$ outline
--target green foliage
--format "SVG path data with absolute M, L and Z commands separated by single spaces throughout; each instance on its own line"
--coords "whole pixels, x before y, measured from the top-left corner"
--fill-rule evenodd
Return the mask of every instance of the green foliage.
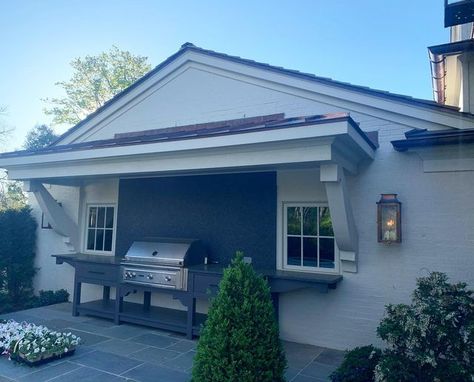
M 48 290 L 47 291 L 41 290 L 39 291 L 39 295 L 37 296 L 32 295 L 28 297 L 22 298 L 20 302 L 13 304 L 9 295 L 5 292 L 0 292 L 0 314 L 8 313 L 20 310 L 29 309 L 38 307 L 51 305 L 70 301 L 69 300 L 69 293 L 65 289 L 61 289 L 56 291 Z
M 380 349 L 376 348 L 371 345 L 367 346 L 357 347 L 346 353 L 344 361 L 339 367 L 330 377 L 332 382 L 369 382 L 374 381 L 374 370 L 380 359 L 382 353 Z
M 36 272 L 34 265 L 35 250 L 36 242 L 36 223 L 29 208 L 25 207 L 20 209 L 9 209 L 0 211 L 0 291 L 6 293 L 9 301 L 13 306 L 21 304 L 22 300 L 29 299 L 32 295 L 32 280 Z
M 69 301 L 69 293 L 64 289 L 60 289 L 55 291 L 49 290 L 40 290 L 39 293 L 37 306 L 44 306 L 67 302 Z
M 24 193 L 21 185 L 19 182 L 0 180 L 0 212 L 9 209 L 21 209 L 27 207 L 27 198 Z
M 94 111 L 115 95 L 122 91 L 148 72 L 151 68 L 147 61 L 147 57 L 133 55 L 127 51 L 123 51 L 114 46 L 108 51 L 95 56 L 88 56 L 74 59 L 71 63 L 73 74 L 71 80 L 55 83 L 65 91 L 66 96 L 62 98 L 55 98 L 42 100 L 51 104 L 51 108 L 46 108 L 45 113 L 53 116 L 53 123 L 60 124 L 75 124 Z
M 58 136 L 53 129 L 44 124 L 40 125 L 37 125 L 32 129 L 28 132 L 24 144 L 24 148 L 28 150 L 36 150 L 48 146 L 58 138 Z
M 206 324 L 203 329 L 198 345 L 193 368 L 193 382 L 275 382 L 284 381 L 284 372 L 286 365 L 285 355 L 280 342 L 278 328 L 267 282 L 255 272 L 251 265 L 243 262 L 243 254 L 238 252 L 230 267 L 225 270 L 218 294 L 210 307 Z
M 444 273 L 433 272 L 427 277 L 418 279 L 417 288 L 413 294 L 412 303 L 408 305 L 403 304 L 387 306 L 385 315 L 378 328 L 378 335 L 389 344 L 389 348 L 376 368 L 376 380 L 380 382 L 416 381 L 420 382 L 445 381 L 457 382 L 474 380 L 474 304 L 473 291 L 467 290 L 465 283 L 451 284 L 447 282 L 447 277 Z

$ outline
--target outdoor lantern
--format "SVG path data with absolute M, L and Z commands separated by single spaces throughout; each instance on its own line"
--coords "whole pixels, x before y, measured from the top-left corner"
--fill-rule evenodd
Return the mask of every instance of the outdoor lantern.
M 397 198 L 397 194 L 381 194 L 381 198 L 377 204 L 377 214 L 378 242 L 385 243 L 397 243 L 401 242 L 401 203 Z

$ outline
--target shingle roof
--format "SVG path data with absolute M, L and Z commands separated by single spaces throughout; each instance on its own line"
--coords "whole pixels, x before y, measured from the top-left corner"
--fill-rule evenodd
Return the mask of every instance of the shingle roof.
M 347 113 L 333 113 L 335 114 L 316 115 L 301 117 L 284 118 L 284 114 L 275 114 L 271 115 L 192 125 L 172 127 L 161 129 L 121 134 L 112 139 L 98 140 L 64 145 L 50 146 L 36 150 L 23 150 L 0 154 L 0 158 L 5 158 L 70 152 L 75 151 L 135 145 L 202 138 L 216 136 L 239 134 L 259 131 L 280 129 L 342 121 L 347 121 L 373 149 L 377 149 L 377 142 L 374 142 L 373 137 L 363 132 Z
M 211 56 L 263 69 L 309 80 L 354 91 L 368 94 L 393 100 L 405 103 L 413 104 L 442 111 L 466 115 L 474 118 L 474 115 L 467 113 L 461 113 L 457 107 L 438 104 L 434 101 L 416 98 L 409 96 L 352 84 L 314 75 L 315 74 L 307 73 L 259 62 L 198 47 L 188 42 L 182 45 L 180 49 L 134 83 L 112 98 L 94 112 L 60 136 L 53 145 L 58 143 L 63 139 L 78 129 L 97 115 L 113 103 L 127 94 L 149 78 L 154 75 L 173 61 L 188 51 L 192 51 Z

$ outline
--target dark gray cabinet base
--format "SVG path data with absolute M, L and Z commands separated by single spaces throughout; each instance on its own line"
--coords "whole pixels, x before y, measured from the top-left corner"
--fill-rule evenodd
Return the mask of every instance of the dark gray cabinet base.
M 73 299 L 73 315 L 86 314 L 111 319 L 118 325 L 123 322 L 148 326 L 183 333 L 190 339 L 199 334 L 200 328 L 207 316 L 196 312 L 196 299 L 208 299 L 216 294 L 223 272 L 223 266 L 214 264 L 194 266 L 189 269 L 188 276 L 188 291 L 158 288 L 151 286 L 125 283 L 121 282 L 120 265 L 121 258 L 76 254 L 74 255 L 54 255 L 57 264 L 67 263 L 75 267 L 75 273 Z M 279 294 L 303 288 L 310 288 L 326 294 L 330 289 L 335 289 L 342 279 L 341 275 L 322 275 L 272 270 L 268 271 L 259 272 L 266 278 L 269 284 L 277 318 L 279 310 Z M 182 303 L 186 310 L 171 309 L 151 305 L 151 297 L 153 293 L 167 293 Z M 89 302 L 81 303 L 81 291 L 83 283 L 99 285 L 103 288 L 102 299 Z M 143 303 L 129 302 L 124 300 L 129 294 L 143 293 Z M 115 288 L 115 293 L 111 294 L 111 288 Z

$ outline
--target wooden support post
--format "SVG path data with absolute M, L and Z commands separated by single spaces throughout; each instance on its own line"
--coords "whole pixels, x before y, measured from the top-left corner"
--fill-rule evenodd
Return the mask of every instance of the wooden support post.
M 187 305 L 187 318 L 186 331 L 186 335 L 187 339 L 192 340 L 193 336 L 193 328 L 195 323 L 196 309 L 196 298 L 192 297 L 191 296 Z
M 144 310 L 149 311 L 151 306 L 151 292 L 144 291 Z
M 121 294 L 120 285 L 117 285 L 116 288 L 115 298 L 114 315 L 114 324 L 116 325 L 120 325 L 120 314 L 122 310 L 123 301 L 123 297 L 121 297 Z
M 110 286 L 103 286 L 103 297 L 104 303 L 108 303 L 110 299 Z
M 75 275 L 74 282 L 73 301 L 73 310 L 72 315 L 75 316 L 79 316 L 78 307 L 80 305 L 81 299 L 81 282 L 78 281 L 76 276 Z

